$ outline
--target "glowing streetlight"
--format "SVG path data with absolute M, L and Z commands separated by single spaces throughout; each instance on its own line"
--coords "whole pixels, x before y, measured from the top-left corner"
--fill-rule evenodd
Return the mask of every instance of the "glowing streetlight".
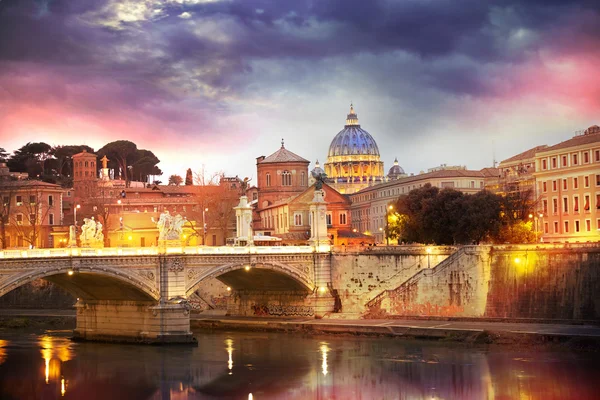
M 81 208 L 81 206 L 82 205 L 78 204 L 74 207 L 74 225 L 77 226 L 77 210 Z
M 206 241 L 207 225 L 205 217 L 205 213 L 209 211 L 209 209 L 208 208 L 204 208 L 202 211 L 202 215 L 203 231 L 203 243 L 201 243 L 205 246 L 206 245 Z
M 386 245 L 390 246 L 389 245 L 389 211 L 393 210 L 393 205 L 389 205 L 386 210 L 386 229 L 385 233 L 386 241 Z

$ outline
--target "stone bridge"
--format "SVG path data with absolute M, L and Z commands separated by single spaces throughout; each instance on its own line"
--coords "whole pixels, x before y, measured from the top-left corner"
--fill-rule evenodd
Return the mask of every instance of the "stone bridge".
M 247 247 L 123 248 L 86 249 L 82 248 L 15 250 L 0 252 L 0 296 L 20 286 L 39 278 L 55 283 L 77 297 L 77 325 L 73 337 L 85 340 L 124 340 L 146 342 L 191 342 L 188 299 L 202 282 L 215 278 L 227 285 L 231 292 L 228 308 L 234 314 L 258 300 L 266 298 L 279 300 L 283 304 L 301 307 L 308 315 L 320 316 L 333 310 L 334 299 L 329 292 L 331 285 L 331 258 L 328 247 L 288 246 L 260 247 Z

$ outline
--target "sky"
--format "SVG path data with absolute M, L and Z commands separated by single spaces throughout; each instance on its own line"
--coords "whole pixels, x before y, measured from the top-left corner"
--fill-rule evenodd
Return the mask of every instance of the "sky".
M 375 138 L 387 170 L 396 156 L 407 173 L 416 173 L 443 164 L 480 169 L 538 145 L 559 143 L 600 121 L 600 0 L 535 0 L 277 0 L 0 0 L 0 145 L 11 152 L 29 141 L 43 141 L 52 145 L 86 144 L 96 149 L 113 140 L 126 139 L 154 152 L 160 159 L 165 181 L 170 174 L 185 175 L 185 169 L 255 177 L 257 157 L 275 152 L 284 138 L 286 148 L 313 162 L 317 159 L 324 164 L 331 139 L 342 129 L 352 101 L 362 127 Z

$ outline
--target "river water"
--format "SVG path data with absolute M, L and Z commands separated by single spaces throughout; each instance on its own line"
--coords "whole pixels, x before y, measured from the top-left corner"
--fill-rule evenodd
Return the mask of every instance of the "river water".
M 255 400 L 274 399 L 521 399 L 600 399 L 600 361 L 597 354 L 571 353 L 566 351 L 538 352 L 517 351 L 507 347 L 490 349 L 446 343 L 407 341 L 389 338 L 311 337 L 290 334 L 227 332 L 211 333 L 197 332 L 199 347 L 161 347 L 70 342 L 68 331 L 52 331 L 41 333 L 0 332 L 0 399 L 67 399 L 106 400 L 129 399 L 250 399 Z

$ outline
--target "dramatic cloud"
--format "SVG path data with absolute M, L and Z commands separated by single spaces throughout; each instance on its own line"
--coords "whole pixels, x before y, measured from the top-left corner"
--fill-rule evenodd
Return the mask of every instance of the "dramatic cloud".
M 349 103 L 354 100 L 362 125 L 375 136 L 388 167 L 396 155 L 405 169 L 414 173 L 444 162 L 478 168 L 490 165 L 494 147 L 499 160 L 536 145 L 556 143 L 597 121 L 600 104 L 600 78 L 596 71 L 600 61 L 600 3 L 596 1 L 531 0 L 378 0 L 284 1 L 250 0 L 0 0 L 0 146 L 12 150 L 30 140 L 69 144 L 86 143 L 97 148 L 110 140 L 126 138 L 155 151 L 163 161 L 160 166 L 168 173 L 183 173 L 186 167 L 225 170 L 229 174 L 252 175 L 255 157 L 275 151 L 282 136 L 286 138 L 287 147 L 311 160 L 325 158 L 329 142 L 342 127 Z

